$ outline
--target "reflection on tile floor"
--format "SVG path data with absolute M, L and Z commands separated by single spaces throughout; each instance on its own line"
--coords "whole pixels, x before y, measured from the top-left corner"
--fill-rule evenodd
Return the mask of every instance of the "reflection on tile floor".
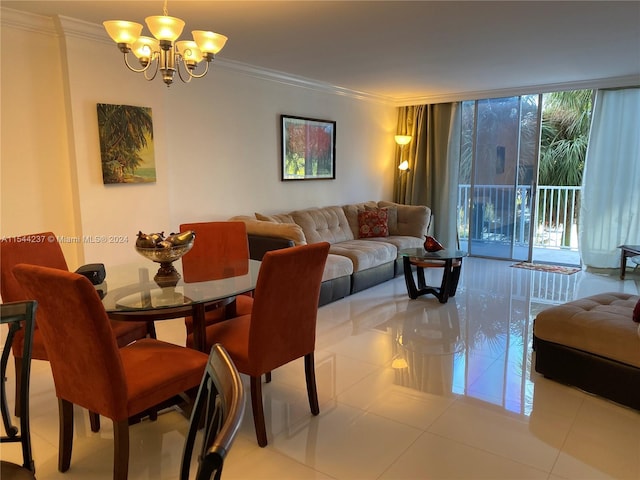
M 316 367 L 321 413 L 317 418 L 310 415 L 306 396 L 303 363 L 298 360 L 274 372 L 272 383 L 263 388 L 269 446 L 262 450 L 255 442 L 250 403 L 238 438 L 228 458 L 223 477 L 229 479 L 415 479 L 438 478 L 640 479 L 640 413 L 542 378 L 533 369 L 531 346 L 532 321 L 537 312 L 551 305 L 605 291 L 640 292 L 640 274 L 629 275 L 621 282 L 614 271 L 611 276 L 580 272 L 571 276 L 510 268 L 510 262 L 471 258 L 465 260 L 458 294 L 443 306 L 430 296 L 409 300 L 401 277 L 321 308 L 318 317 Z M 32 431 L 39 479 L 110 479 L 112 475 L 112 428 L 106 420 L 100 433 L 91 433 L 86 412 L 77 409 L 72 467 L 65 475 L 57 472 L 57 406 L 49 366 L 46 362 L 34 361 L 31 399 Z M 169 409 L 155 422 L 145 421 L 131 428 L 130 479 L 177 479 L 187 421 L 179 411 Z M 185 344 L 183 320 L 157 322 L 158 338 Z M 2 446 L 2 458 L 14 455 L 13 446 Z M 427 272 L 437 284 L 437 270 Z

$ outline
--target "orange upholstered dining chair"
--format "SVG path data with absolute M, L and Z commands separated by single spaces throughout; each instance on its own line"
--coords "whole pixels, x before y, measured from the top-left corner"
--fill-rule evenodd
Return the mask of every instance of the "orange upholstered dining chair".
M 208 359 L 207 354 L 191 349 L 149 338 L 142 339 L 118 349 L 107 314 L 96 290 L 88 279 L 76 273 L 33 265 L 21 264 L 14 267 L 14 275 L 28 294 L 38 302 L 39 326 L 49 358 L 59 405 L 60 424 L 58 469 L 62 472 L 69 470 L 73 441 L 73 405 L 79 405 L 112 420 L 114 429 L 114 462 L 113 479 L 127 479 L 129 455 L 129 417 L 140 416 L 182 392 L 195 390 L 199 385 Z M 70 310 L 74 315 L 66 315 Z
M 64 255 L 55 235 L 51 232 L 43 232 L 4 239 L 0 245 L 0 292 L 3 302 L 13 302 L 31 299 L 13 275 L 13 266 L 22 263 L 44 266 L 69 271 Z M 152 323 L 137 322 L 111 321 L 111 326 L 118 346 L 122 347 L 136 340 L 150 336 L 155 336 Z M 32 345 L 32 359 L 43 360 L 49 360 L 36 322 Z M 16 379 L 19 379 L 22 366 L 22 333 L 18 333 L 14 339 L 13 346 L 13 351 L 16 374 Z M 96 432 L 99 428 L 99 423 L 97 417 L 91 416 L 92 428 Z M 16 401 L 16 416 L 20 415 L 18 407 L 20 403 Z M 16 384 L 16 400 L 21 388 Z M 65 318 L 71 315 L 68 311 L 63 313 Z
M 270 381 L 271 371 L 296 359 L 304 357 L 307 391 L 312 415 L 318 415 L 319 409 L 315 377 L 314 356 L 316 332 L 316 322 L 321 281 L 329 247 L 329 243 L 323 242 L 267 252 L 263 258 L 256 285 L 252 312 L 229 321 L 216 323 L 207 327 L 207 344 L 220 343 L 228 352 L 239 371 L 250 376 L 252 409 L 258 444 L 262 447 L 267 446 L 267 439 L 262 398 L 261 376 L 265 373 Z
M 180 231 L 184 232 L 190 230 L 195 232 L 196 240 L 191 250 L 182 258 L 184 282 L 188 283 L 214 280 L 247 274 L 249 266 L 249 255 L 248 238 L 245 223 L 237 221 L 187 223 L 180 225 Z M 253 298 L 249 295 L 238 295 L 235 300 L 235 314 L 230 316 L 244 315 L 252 312 Z M 227 312 L 226 308 L 216 308 L 205 312 L 205 324 L 209 325 L 227 319 Z M 185 317 L 185 324 L 187 332 L 187 346 L 193 347 L 193 321 L 191 317 Z

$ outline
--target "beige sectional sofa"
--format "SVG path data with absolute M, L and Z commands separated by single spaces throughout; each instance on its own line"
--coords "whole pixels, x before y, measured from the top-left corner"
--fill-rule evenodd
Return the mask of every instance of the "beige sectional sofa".
M 231 219 L 244 221 L 247 227 L 252 258 L 261 259 L 266 251 L 296 245 L 326 241 L 331 244 L 323 279 L 320 301 L 322 305 L 388 280 L 402 272 L 398 254 L 399 249 L 422 246 L 431 220 L 431 210 L 425 206 L 412 206 L 383 201 L 371 201 L 356 204 L 312 208 L 279 214 L 265 214 L 258 212 L 251 216 L 238 216 Z M 368 221 L 362 217 L 371 216 L 362 212 L 368 212 L 377 218 L 378 214 L 386 218 L 387 231 L 372 231 L 362 223 Z

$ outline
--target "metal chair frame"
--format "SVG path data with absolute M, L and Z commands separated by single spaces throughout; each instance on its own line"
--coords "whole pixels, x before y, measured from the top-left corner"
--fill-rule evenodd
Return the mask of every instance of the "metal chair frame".
M 215 344 L 212 348 L 210 354 L 192 412 L 182 460 L 180 480 L 188 480 L 191 462 L 197 431 L 202 427 L 204 436 L 201 449 L 198 458 L 197 480 L 220 479 L 225 458 L 235 438 L 244 415 L 245 407 L 244 391 L 240 375 L 227 352 L 220 344 Z
M 4 427 L 6 434 L 0 437 L 0 443 L 15 443 L 20 442 L 22 446 L 23 463 L 21 467 L 35 474 L 35 464 L 33 458 L 29 422 L 29 388 L 32 344 L 37 302 L 32 301 L 4 303 L 0 305 L 0 323 L 9 325 L 9 329 L 3 349 L 0 365 L 0 373 L 2 377 L 0 408 Z M 24 342 L 20 383 L 17 378 L 15 382 L 21 386 L 17 400 L 20 402 L 20 428 L 14 427 L 7 401 L 6 386 L 6 372 L 11 348 L 15 335 L 20 329 L 24 329 Z M 3 461 L 3 469 L 11 463 Z

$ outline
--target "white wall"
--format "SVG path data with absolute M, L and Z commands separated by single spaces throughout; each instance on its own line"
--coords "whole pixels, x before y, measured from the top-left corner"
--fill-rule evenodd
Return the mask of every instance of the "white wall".
M 52 229 L 59 236 L 77 237 L 128 236 L 128 243 L 96 243 L 62 244 L 70 267 L 89 262 L 120 263 L 136 257 L 133 245 L 137 231 L 176 231 L 181 222 L 225 219 L 237 214 L 270 213 L 309 207 L 391 198 L 396 108 L 321 89 L 285 83 L 247 69 L 215 61 L 209 75 L 186 86 L 178 81 L 168 89 L 159 78 L 150 83 L 125 68 L 120 53 L 100 27 L 61 18 L 58 27 L 39 18 L 25 17 L 25 23 L 38 25 L 37 32 L 23 27 L 2 11 L 2 81 L 1 236 L 9 236 Z M 96 109 L 98 102 L 152 107 L 157 183 L 142 185 L 102 185 Z M 280 182 L 279 114 L 289 114 L 337 121 L 336 180 Z M 18 50 L 7 47 L 22 42 L 39 45 L 26 51 L 45 51 L 48 55 L 20 59 Z
M 70 174 L 71 169 L 67 147 L 65 105 L 63 94 L 61 65 L 58 45 L 49 22 L 36 22 L 35 27 L 43 33 L 37 33 L 19 28 L 7 27 L 6 22 L 11 19 L 3 11 L 0 26 L 0 58 L 1 62 L 0 93 L 0 186 L 0 237 L 12 236 L 49 231 L 64 233 L 75 231 L 74 192 Z M 76 245 L 63 245 L 68 264 L 75 266 L 78 262 L 78 249 Z M 22 53 L 26 51 L 38 52 L 37 58 Z

